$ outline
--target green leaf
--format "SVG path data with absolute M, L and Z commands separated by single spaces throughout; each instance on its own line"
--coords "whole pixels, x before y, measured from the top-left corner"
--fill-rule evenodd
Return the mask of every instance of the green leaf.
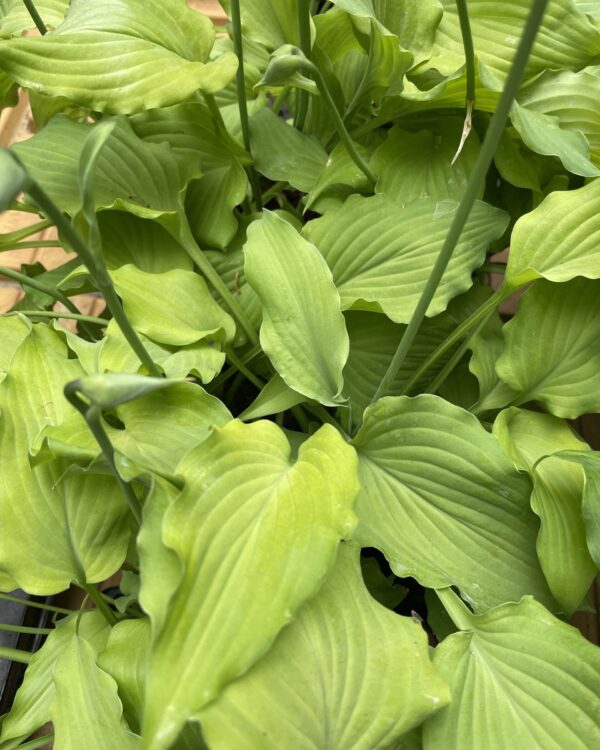
M 600 253 L 597 248 L 600 235 L 600 178 L 579 189 L 550 193 L 537 208 L 521 217 L 517 222 L 512 233 L 511 246 L 505 280 L 510 287 L 518 288 L 538 278 L 544 278 L 554 282 L 565 282 L 580 276 L 593 279 L 600 278 Z
M 21 36 L 23 32 L 35 29 L 35 25 L 25 5 L 23 0 L 0 0 L 0 38 L 8 38 L 12 36 Z M 45 24 L 49 28 L 55 28 L 62 22 L 69 5 L 69 0 L 36 0 L 35 6 Z
M 334 0 L 334 4 L 339 8 L 358 17 L 374 18 L 391 32 L 397 36 L 400 46 L 414 53 L 414 65 L 430 57 L 437 27 L 442 17 L 442 4 L 437 0 L 423 0 L 417 4 L 407 0 L 346 0 Z
M 8 210 L 27 184 L 28 180 L 28 176 L 26 172 L 14 157 L 5 149 L 0 149 L 0 211 L 4 211 Z
M 562 451 L 558 455 L 568 461 L 579 465 L 583 468 L 585 479 L 583 491 L 582 512 L 589 552 L 596 565 L 600 568 L 600 516 L 598 500 L 598 495 L 600 488 L 600 463 L 598 453 L 586 451 Z M 541 469 L 548 459 L 545 459 L 540 464 Z
M 573 0 L 550 0 L 525 70 L 524 80 L 528 81 L 546 69 L 565 69 L 578 70 L 594 62 L 600 51 L 600 31 L 586 15 L 577 8 Z M 499 6 L 486 0 L 470 0 L 468 8 L 475 50 L 480 60 L 497 79 L 504 80 L 511 66 L 524 25 L 531 6 L 529 0 L 512 0 Z M 442 75 L 453 73 L 464 63 L 464 51 L 457 10 L 454 0 L 443 0 L 444 14 L 437 32 L 433 55 L 428 62 L 428 67 L 439 70 Z
M 382 314 L 359 311 L 347 311 L 345 317 L 350 343 L 350 353 L 343 373 L 345 391 L 357 420 L 370 403 L 407 327 L 395 324 Z M 425 319 L 406 360 L 390 388 L 389 395 L 399 395 L 417 368 L 446 340 L 453 330 L 489 297 L 488 287 L 476 284 L 465 294 L 452 301 L 446 311 L 431 319 Z M 415 391 L 424 391 L 449 360 L 455 349 L 450 348 L 414 386 Z
M 518 394 L 514 401 L 515 406 L 531 401 L 539 401 L 554 415 L 566 418 L 574 418 L 582 414 L 600 411 L 600 312 L 599 283 L 581 278 L 561 284 L 554 284 L 544 280 L 538 282 L 522 297 L 516 316 L 504 326 L 505 348 L 496 365 L 499 376 Z
M 306 208 L 321 214 L 341 207 L 347 197 L 356 192 L 372 192 L 372 186 L 366 176 L 351 158 L 343 143 L 338 143 L 330 154 L 328 159 L 321 172 L 315 185 L 307 197 Z M 355 143 L 356 150 L 365 162 L 369 163 L 372 156 L 373 149 L 364 147 Z
M 360 522 L 355 537 L 363 546 L 376 547 L 384 553 L 394 573 L 400 577 L 413 576 L 426 587 L 457 586 L 479 612 L 503 602 L 517 600 L 525 593 L 532 593 L 542 601 L 552 602 L 534 550 L 539 524 L 529 508 L 530 481 L 518 473 L 503 453 L 496 439 L 487 433 L 474 416 L 436 396 L 422 395 L 415 398 L 384 398 L 366 411 L 363 425 L 353 442 L 359 456 L 359 467 L 362 489 L 357 506 Z
M 589 15 L 593 18 L 600 19 L 600 5 L 598 0 L 575 0 L 575 3 L 578 8 Z
M 262 174 L 274 181 L 285 181 L 303 192 L 309 192 L 314 186 L 328 158 L 327 153 L 315 137 L 304 134 L 274 114 L 270 109 L 262 108 L 250 120 L 250 129 L 255 168 Z
M 2 318 L 0 320 L 0 338 L 2 341 L 2 346 L 0 349 L 0 382 L 2 382 L 4 375 L 8 370 L 15 353 L 29 334 L 30 328 L 23 318 L 18 317 Z
M 109 269 L 115 269 L 128 264 L 134 264 L 142 271 L 159 274 L 177 268 L 190 271 L 194 265 L 191 258 L 160 224 L 154 221 L 142 219 L 124 211 L 101 211 L 98 216 L 98 220 L 101 236 L 104 261 Z
M 260 43 L 272 50 L 287 43 L 298 44 L 300 40 L 297 22 L 297 0 L 279 0 L 275 4 L 269 0 L 244 0 L 240 5 L 242 26 L 244 33 L 252 40 Z M 225 11 L 231 18 L 231 0 L 219 0 Z
M 110 634 L 105 647 L 99 654 L 97 661 L 99 668 L 109 674 L 117 684 L 119 697 L 123 706 L 123 711 L 128 723 L 135 731 L 139 732 L 142 715 L 146 671 L 145 666 L 145 661 L 147 657 L 150 637 L 150 624 L 147 618 L 132 620 L 125 620 L 120 622 L 110 630 Z
M 299 394 L 288 387 L 280 376 L 277 374 L 272 377 L 249 407 L 238 417 L 242 420 L 245 421 L 283 412 L 305 401 L 305 397 Z
M 513 407 L 500 413 L 494 424 L 494 433 L 518 468 L 528 471 L 535 485 L 530 504 L 541 521 L 537 544 L 537 550 L 541 565 L 553 596 L 569 617 L 573 613 L 585 596 L 597 571 L 587 549 L 585 525 L 582 515 L 582 496 L 584 492 L 584 475 L 581 468 L 552 455 L 565 450 L 585 450 L 588 446 L 574 434 L 566 422 L 550 415 L 520 410 Z
M 318 247 L 330 268 L 341 298 L 342 309 L 365 309 L 381 311 L 396 323 L 408 323 L 425 286 L 458 206 L 457 202 L 448 200 L 438 202 L 426 197 L 403 206 L 383 195 L 366 198 L 353 194 L 338 211 L 307 223 L 303 233 L 308 240 Z M 452 298 L 469 289 L 472 284 L 472 271 L 484 261 L 486 251 L 492 241 L 502 236 L 507 224 L 507 214 L 482 202 L 476 202 L 442 281 L 426 314 L 431 317 L 443 312 Z
M 132 324 L 136 329 L 156 342 L 176 346 L 190 345 L 203 339 L 209 339 L 221 343 L 232 341 L 235 334 L 235 324 L 230 315 L 223 310 L 213 298 L 203 277 L 191 271 L 178 269 L 158 274 L 151 274 L 140 270 L 133 265 L 127 265 L 111 272 L 115 287 L 124 304 L 125 311 Z M 178 292 L 173 295 L 174 288 Z M 153 304 L 148 304 L 149 298 Z
M 85 374 L 77 361 L 67 358 L 66 348 L 58 334 L 43 325 L 34 325 L 12 359 L 7 376 L 0 386 L 0 452 L 3 456 L 3 469 L 0 475 L 0 514 L 11 533 L 3 536 L 0 546 L 0 568 L 14 578 L 30 594 L 52 594 L 64 590 L 73 581 L 94 583 L 105 579 L 117 570 L 125 556 L 129 534 L 126 505 L 113 478 L 107 476 L 95 477 L 71 472 L 65 476 L 69 463 L 58 459 L 47 461 L 31 469 L 29 463 L 29 447 L 43 427 L 60 423 L 74 411 L 63 396 L 64 384 Z
M 208 18 L 193 11 L 184 3 L 177 0 L 106 0 L 101 8 L 87 0 L 72 0 L 63 23 L 53 32 L 42 37 L 24 37 L 0 41 L 0 67 L 23 86 L 51 96 L 63 96 L 92 110 L 116 114 L 127 114 L 170 105 L 187 99 L 199 89 L 210 94 L 220 90 L 233 79 L 238 61 L 230 52 L 208 63 L 208 58 L 214 42 L 214 29 Z
M 246 279 L 260 299 L 263 310 L 263 320 L 260 332 L 261 345 L 277 371 L 290 388 L 325 405 L 334 405 L 344 400 L 341 394 L 343 383 L 342 370 L 348 355 L 348 339 L 338 293 L 325 262 L 314 245 L 302 238 L 294 228 L 271 212 L 264 212 L 260 220 L 252 223 L 248 230 L 248 239 L 244 249 Z
M 600 173 L 600 169 L 589 160 L 589 146 L 584 134 L 580 131 L 561 129 L 559 118 L 522 107 L 515 100 L 511 110 L 511 121 L 527 147 L 536 153 L 547 156 L 557 156 L 567 170 L 575 174 L 587 177 L 597 177 Z
M 22 685 L 19 687 L 9 714 L 2 719 L 0 742 L 4 743 L 10 740 L 31 735 L 50 720 L 50 710 L 54 700 L 55 691 L 52 676 L 56 662 L 69 646 L 76 634 L 87 641 L 97 650 L 102 649 L 106 643 L 110 629 L 102 615 L 96 609 L 85 611 L 60 621 L 55 629 L 51 632 L 41 648 L 33 654 L 31 662 L 27 668 Z
M 115 746 L 122 750 L 134 750 L 139 747 L 139 739 L 130 732 L 122 717 L 122 705 L 117 694 L 117 685 L 113 678 L 97 666 L 95 652 L 91 645 L 76 634 L 66 649 L 58 658 L 54 669 L 55 701 L 51 710 L 51 716 L 55 734 L 54 746 L 56 750 L 86 747 L 90 750 L 114 750 Z
M 145 142 L 136 135 L 125 118 L 118 118 L 114 132 L 108 139 L 97 160 L 94 181 L 94 196 L 97 209 L 115 207 L 135 213 L 144 218 L 158 218 L 164 213 L 176 212 L 180 208 L 181 194 L 189 181 L 200 173 L 197 165 L 184 157 L 175 154 L 167 143 L 154 144 Z M 92 129 L 86 125 L 74 122 L 64 115 L 58 115 L 41 131 L 27 141 L 16 144 L 13 149 L 33 177 L 62 209 L 73 215 L 79 210 L 81 203 L 78 175 L 79 166 L 85 142 Z M 115 171 L 115 164 L 121 167 Z
M 506 604 L 478 617 L 463 610 L 462 632 L 450 636 L 434 651 L 434 665 L 451 686 L 452 704 L 424 725 L 424 750 L 463 750 L 467 748 L 484 747 L 488 750 L 505 750 L 509 747 L 561 750 L 568 747 L 579 750 L 594 747 L 600 742 L 600 651 L 582 637 L 576 629 L 556 619 L 537 602 L 527 596 L 519 604 Z
M 472 132 L 465 144 L 457 161 L 451 164 L 461 138 L 463 123 L 459 118 L 445 118 L 436 131 L 422 130 L 414 133 L 395 127 L 388 132 L 388 139 L 375 151 L 371 164 L 378 177 L 376 192 L 386 194 L 405 204 L 415 199 L 427 197 L 437 200 L 451 199 L 460 201 L 479 151 L 480 143 L 476 133 Z
M 399 737 L 445 705 L 449 699 L 447 688 L 434 672 L 430 664 L 425 633 L 413 619 L 395 615 L 371 598 L 361 578 L 358 547 L 342 544 L 336 564 L 319 593 L 301 609 L 295 621 L 283 631 L 268 654 L 246 674 L 226 688 L 221 697 L 200 714 L 204 735 L 213 750 L 278 750 L 292 747 L 307 750 L 383 750 L 395 746 Z
M 151 617 L 153 633 L 143 733 L 145 750 L 167 749 L 185 721 L 217 697 L 222 687 L 246 670 L 266 651 L 281 628 L 289 622 L 300 605 L 315 593 L 333 563 L 340 538 L 349 536 L 356 522 L 352 507 L 358 490 L 355 453 L 334 428 L 326 425 L 301 445 L 297 462 L 290 464 L 290 447 L 282 431 L 269 421 L 248 425 L 235 421 L 220 429 L 215 429 L 211 437 L 188 454 L 177 470 L 187 479 L 183 493 L 167 508 L 162 526 L 162 544 L 148 545 L 142 561 L 142 604 Z M 184 567 L 181 582 L 174 591 L 163 591 L 163 578 L 150 575 L 170 549 L 175 552 Z

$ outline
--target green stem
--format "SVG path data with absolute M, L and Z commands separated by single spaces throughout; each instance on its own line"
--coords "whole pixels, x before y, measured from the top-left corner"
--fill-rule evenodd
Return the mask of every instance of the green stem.
M 0 593 L 0 600 L 2 600 L 20 604 L 27 607 L 31 607 L 36 609 L 40 609 L 58 614 L 68 615 L 72 614 L 72 610 L 32 601 L 26 598 L 22 598 L 12 595 L 4 593 Z
M 119 621 L 104 599 L 101 593 L 94 585 L 85 583 L 80 585 L 88 594 L 93 601 L 96 607 L 105 618 L 109 625 L 114 626 Z
M 493 116 L 477 159 L 451 226 L 427 283 L 409 323 L 389 366 L 371 402 L 373 403 L 386 394 L 403 364 L 408 354 L 453 253 L 491 164 L 502 135 L 513 101 L 519 89 L 530 53 L 547 4 L 549 0 L 534 0 L 510 71 L 496 110 Z
M 142 513 L 141 504 L 131 485 L 122 478 L 116 467 L 114 448 L 101 422 L 101 409 L 96 405 L 90 405 L 83 400 L 78 393 L 80 385 L 79 381 L 75 380 L 67 384 L 64 389 L 64 394 L 68 401 L 81 413 L 98 444 L 117 482 L 134 518 L 139 526 L 142 520 Z
M 237 373 L 239 371 L 237 366 L 232 365 L 210 384 L 211 389 L 216 389 Z M 256 345 L 238 358 L 245 366 L 263 351 L 260 345 Z
M 215 121 L 219 130 L 222 132 L 226 132 L 226 127 L 220 110 L 216 102 L 214 95 L 203 92 L 202 96 L 209 110 L 211 115 Z
M 37 750 L 53 743 L 55 735 L 52 733 L 31 740 L 19 745 L 17 750 Z
M 308 433 L 310 425 L 306 416 L 301 406 L 294 406 L 291 410 L 302 431 L 305 433 Z
M 14 243 L 15 244 L 2 244 L 0 247 L 0 252 L 27 249 L 43 248 L 58 247 L 62 247 L 62 245 L 59 241 L 47 240 L 31 240 Z
M 436 593 L 442 604 L 455 625 L 461 631 L 473 630 L 472 615 L 459 597 L 449 588 L 443 589 L 436 589 Z
M 457 327 L 444 342 L 439 345 L 426 359 L 413 374 L 409 380 L 403 387 L 399 395 L 405 395 L 410 393 L 412 389 L 425 373 L 434 363 L 473 329 L 479 324 L 482 319 L 486 320 L 489 316 L 499 305 L 504 300 L 512 293 L 508 291 L 502 286 L 481 306 L 476 310 Z
M 225 283 L 196 242 L 187 223 L 182 221 L 177 238 L 183 247 L 209 282 L 221 297 L 239 323 L 251 343 L 256 346 L 259 342 L 258 336 L 245 312 Z
M 41 35 L 45 35 L 48 31 L 48 30 L 38 12 L 33 0 L 23 0 L 24 4 L 26 7 L 35 25 L 39 31 Z
M 435 394 L 450 375 L 461 360 L 466 352 L 472 339 L 480 332 L 487 322 L 489 315 L 481 320 L 472 334 L 465 338 L 450 359 L 430 384 L 426 392 Z
M 29 317 L 35 317 L 59 319 L 70 319 L 92 324 L 104 326 L 108 326 L 108 321 L 99 317 L 89 316 L 67 312 L 28 310 L 17 310 L 8 313 L 4 313 L 3 317 L 15 316 L 20 314 Z
M 456 4 L 458 13 L 465 56 L 466 63 L 465 67 L 466 73 L 466 98 L 467 104 L 473 105 L 475 101 L 475 54 L 471 27 L 468 10 L 467 0 L 456 0 Z
M 307 72 L 311 73 L 318 86 L 320 91 L 326 102 L 334 121 L 338 134 L 344 145 L 350 157 L 374 187 L 377 177 L 360 155 L 357 150 L 347 130 L 341 115 L 331 95 L 325 80 L 320 71 L 314 64 L 309 61 L 304 61 L 302 68 Z
M 310 4 L 312 0 L 297 0 L 297 15 L 299 31 L 300 47 L 306 59 L 310 61 L 311 57 L 311 30 L 310 26 L 311 14 Z M 303 130 L 305 124 L 308 108 L 308 92 L 299 89 L 296 94 L 297 107 L 296 116 L 294 119 L 294 125 L 299 131 Z
M 318 418 L 321 422 L 330 424 L 336 428 L 346 439 L 350 440 L 350 437 L 340 425 L 338 421 L 327 411 L 323 405 L 317 402 L 310 402 L 302 405 L 301 407 Z
M 0 647 L 0 659 L 25 664 L 30 664 L 33 654 L 17 649 L 5 647 Z
M 274 197 L 280 193 L 288 184 L 286 181 L 281 181 L 276 183 L 263 193 L 261 197 L 262 204 L 265 205 Z
M 247 102 L 245 88 L 243 41 L 241 21 L 240 0 L 231 0 L 230 8 L 231 12 L 233 43 L 235 53 L 238 58 L 238 66 L 236 77 L 237 96 L 243 140 L 246 151 L 251 154 L 251 148 Z M 262 209 L 258 176 L 253 166 L 248 166 L 248 172 L 257 211 Z
M 18 282 L 23 286 L 28 286 L 49 296 L 65 305 L 70 312 L 79 315 L 80 313 L 78 309 L 65 294 L 59 291 L 38 281 L 34 278 L 29 277 L 24 274 L 0 265 L 0 275 L 10 278 Z
M 51 633 L 53 629 L 45 628 L 40 628 L 30 627 L 19 625 L 0 624 L 0 631 L 6 632 L 27 634 L 36 635 L 40 634 L 43 635 L 47 635 Z
M 0 236 L 0 246 L 3 246 L 3 243 L 8 242 L 8 243 L 17 242 L 25 238 L 38 233 L 52 226 L 51 222 L 47 220 L 42 220 L 42 221 L 35 223 L 14 231 L 1 235 Z M 33 210 L 37 213 L 37 210 Z
M 486 263 L 478 270 L 488 273 L 492 273 L 503 274 L 506 272 L 506 268 L 507 264 L 505 263 L 499 263 L 489 262 L 491 263 Z
M 227 357 L 236 369 L 241 373 L 260 390 L 264 389 L 265 383 L 255 375 L 235 353 L 231 347 L 226 347 L 225 352 Z
M 26 191 L 48 217 L 55 225 L 68 244 L 77 254 L 88 270 L 96 286 L 103 294 L 108 308 L 129 344 L 149 373 L 156 378 L 162 376 L 124 312 L 122 305 L 117 295 L 112 282 L 106 270 L 58 207 L 38 184 L 30 178 Z
M 272 106 L 272 111 L 276 114 L 278 114 L 286 100 L 289 95 L 291 88 L 290 86 L 284 86 L 281 91 L 275 100 Z

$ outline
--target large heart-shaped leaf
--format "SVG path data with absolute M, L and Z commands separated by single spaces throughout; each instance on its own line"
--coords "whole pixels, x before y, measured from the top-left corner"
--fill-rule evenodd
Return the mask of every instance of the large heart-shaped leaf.
M 301 445 L 296 463 L 290 463 L 290 447 L 282 431 L 269 421 L 248 425 L 235 421 L 213 432 L 210 438 L 189 453 L 177 469 L 187 480 L 182 494 L 167 509 L 162 526 L 163 549 L 159 539 L 148 545 L 142 559 L 142 602 L 151 617 L 153 630 L 143 734 L 145 750 L 167 748 L 186 720 L 217 697 L 224 685 L 249 668 L 268 647 L 301 604 L 317 590 L 333 562 L 340 538 L 348 537 L 354 526 L 353 504 L 358 490 L 355 453 L 334 429 L 326 425 Z M 164 590 L 162 578 L 150 575 L 168 551 L 175 552 L 183 567 L 181 583 L 173 590 Z
M 55 690 L 55 701 L 50 711 L 55 735 L 54 748 L 88 748 L 92 750 L 134 750 L 139 747 L 139 738 L 132 734 L 122 718 L 123 707 L 117 693 L 117 684 L 111 676 L 97 666 L 95 649 L 83 638 L 76 634 L 57 660 L 53 674 Z
M 0 41 L 0 67 L 23 86 L 51 96 L 62 96 L 93 110 L 116 114 L 127 114 L 177 103 L 186 99 L 199 89 L 211 94 L 226 86 L 236 73 L 237 60 L 231 52 L 216 60 L 207 62 L 214 40 L 213 26 L 208 18 L 192 11 L 183 0 L 106 0 L 100 8 L 93 0 L 72 0 L 65 20 L 56 30 L 42 37 L 23 37 Z
M 525 81 L 548 69 L 563 69 L 578 70 L 592 63 L 600 52 L 600 29 L 580 10 L 572 0 L 550 0 L 525 70 Z M 491 3 L 486 0 L 470 0 L 468 7 L 475 49 L 480 60 L 496 77 L 502 80 L 507 76 L 531 5 L 529 0 L 511 0 L 501 3 Z M 443 0 L 444 14 L 437 32 L 433 54 L 427 65 L 445 74 L 454 73 L 464 62 L 464 50 L 458 14 L 454 0 Z
M 6 377 L 0 385 L 0 451 L 3 457 L 3 468 L 0 474 L 0 514 L 11 534 L 3 534 L 0 544 L 0 569 L 6 571 L 28 592 L 34 594 L 50 594 L 64 590 L 73 580 L 81 583 L 101 581 L 116 571 L 125 556 L 129 534 L 126 505 L 113 478 L 108 476 L 92 476 L 72 472 L 64 476 L 69 463 L 55 458 L 31 469 L 28 458 L 29 448 L 41 429 L 50 424 L 58 424 L 74 412 L 63 396 L 64 384 L 85 374 L 78 362 L 67 358 L 67 350 L 59 335 L 43 325 L 34 325 L 13 357 Z M 31 559 L 38 561 L 32 568 Z
M 54 702 L 55 692 L 52 676 L 56 662 L 66 650 L 77 633 L 79 637 L 89 642 L 97 651 L 103 648 L 109 636 L 110 628 L 102 615 L 96 610 L 88 610 L 67 619 L 62 620 L 50 634 L 40 649 L 34 653 L 26 671 L 22 685 L 19 687 L 9 714 L 3 718 L 0 735 L 0 742 L 5 743 L 20 737 L 28 737 L 50 720 L 50 709 Z
M 506 750 L 510 748 L 543 748 L 547 750 L 580 749 L 595 748 L 600 742 L 600 651 L 586 640 L 576 629 L 555 618 L 538 602 L 526 596 L 519 604 L 506 604 L 480 616 L 473 616 L 457 602 L 454 607 L 460 608 L 457 619 L 462 631 L 448 637 L 434 652 L 434 665 L 450 684 L 452 703 L 424 725 L 423 750 L 461 750 L 484 747 L 488 750 Z
M 521 410 L 513 407 L 500 413 L 494 424 L 494 433 L 519 469 L 528 471 L 535 486 L 530 503 L 541 521 L 537 545 L 538 556 L 551 591 L 567 615 L 571 614 L 583 600 L 597 571 L 586 546 L 586 533 L 582 512 L 582 496 L 584 492 L 584 476 L 582 468 L 552 455 L 562 450 L 585 450 L 587 445 L 574 434 L 566 422 L 550 415 Z
M 521 299 L 516 316 L 504 326 L 505 348 L 496 365 L 497 373 L 518 394 L 514 400 L 515 406 L 530 401 L 541 401 L 551 413 L 563 418 L 574 418 L 582 414 L 600 411 L 600 282 L 578 278 L 563 284 L 554 284 L 544 280 L 537 282 Z
M 393 746 L 400 736 L 446 704 L 449 697 L 446 687 L 431 669 L 425 633 L 415 620 L 398 616 L 378 603 L 369 595 L 361 576 L 358 547 L 342 544 L 336 564 L 319 593 L 303 607 L 295 621 L 283 631 L 268 654 L 248 673 L 227 687 L 221 697 L 200 714 L 204 734 L 212 750 L 279 750 L 292 747 L 304 750 L 384 750 Z
M 458 159 L 453 164 L 453 158 L 457 150 L 464 122 L 457 118 L 446 118 L 436 131 L 422 130 L 413 133 L 396 127 L 389 131 L 387 140 L 376 150 L 371 163 L 378 177 L 376 190 L 404 203 L 420 198 L 428 197 L 437 200 L 451 199 L 460 201 L 479 151 L 480 144 L 475 132 L 468 138 Z
M 327 405 L 334 405 L 343 399 L 341 392 L 343 385 L 342 371 L 348 355 L 348 337 L 340 307 L 340 297 L 334 285 L 329 268 L 314 245 L 302 238 L 292 226 L 272 212 L 265 212 L 260 220 L 250 225 L 244 250 L 246 279 L 261 300 L 263 315 L 260 336 L 261 346 L 289 388 Z
M 527 592 L 546 602 L 552 601 L 536 555 L 537 520 L 529 507 L 530 483 L 506 457 L 496 439 L 487 433 L 474 416 L 436 396 L 422 395 L 415 398 L 385 398 L 366 410 L 363 426 L 352 443 L 359 453 L 359 466 L 362 489 L 357 506 L 360 521 L 355 536 L 363 546 L 375 547 L 383 551 L 393 570 L 400 577 L 412 576 L 428 587 L 457 586 L 479 612 L 503 602 L 517 600 Z
M 182 192 L 190 179 L 199 175 L 199 165 L 188 158 L 174 153 L 167 143 L 148 143 L 138 137 L 124 118 L 118 118 L 116 128 L 105 144 L 96 162 L 94 178 L 94 200 L 97 208 L 119 207 L 147 218 L 159 217 L 163 213 L 176 212 L 180 206 Z M 62 209 L 72 214 L 79 210 L 81 202 L 78 174 L 79 165 L 85 141 L 90 133 L 90 127 L 73 121 L 63 115 L 58 115 L 39 133 L 27 141 L 15 145 L 13 149 L 32 175 Z
M 303 235 L 318 247 L 330 268 L 341 298 L 342 309 L 356 308 L 382 311 L 395 323 L 408 323 L 428 279 L 458 206 L 456 201 L 437 201 L 426 198 L 403 205 L 383 195 L 366 198 L 354 194 L 338 210 L 306 224 Z M 482 263 L 490 243 L 501 236 L 506 228 L 507 218 L 505 213 L 482 202 L 476 202 L 443 278 L 428 310 L 429 318 L 444 311 L 452 298 L 469 289 L 472 284 L 472 271 Z
M 600 238 L 600 178 L 581 188 L 568 191 L 558 191 L 550 193 L 535 210 L 522 216 L 516 223 L 512 234 L 510 254 L 505 278 L 508 285 L 516 289 L 540 277 L 556 282 L 568 281 L 578 276 L 590 278 L 600 278 L 600 253 L 598 249 Z

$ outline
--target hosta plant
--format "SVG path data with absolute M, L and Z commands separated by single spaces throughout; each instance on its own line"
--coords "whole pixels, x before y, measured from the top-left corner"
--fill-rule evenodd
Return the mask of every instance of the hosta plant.
M 0 321 L 0 588 L 49 597 L 74 586 L 82 594 L 72 611 L 55 605 L 53 628 L 36 654 L 3 648 L 0 657 L 29 664 L 11 710 L 1 721 L 0 749 L 37 748 L 52 740 L 56 750 L 482 750 L 586 749 L 600 747 L 600 652 L 569 624 L 572 613 L 590 606 L 586 595 L 600 563 L 600 457 L 576 434 L 569 420 L 600 410 L 600 65 L 600 2 L 577 0 L 334 0 L 223 0 L 231 24 L 220 30 L 181 0 L 0 0 L 0 101 L 10 107 L 19 88 L 28 93 L 37 133 L 0 154 L 0 208 L 37 215 L 26 228 L 0 235 L 0 251 L 28 248 L 39 230 L 54 225 L 65 262 L 49 270 L 39 263 L 0 271 L 21 285 L 25 296 Z M 82 293 L 105 300 L 100 317 L 81 313 Z M 499 305 L 519 293 L 517 313 L 507 322 Z M 120 589 L 107 592 L 101 583 L 117 573 Z

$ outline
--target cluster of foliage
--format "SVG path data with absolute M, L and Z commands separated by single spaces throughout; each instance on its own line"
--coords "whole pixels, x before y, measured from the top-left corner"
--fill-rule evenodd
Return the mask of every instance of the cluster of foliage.
M 54 224 L 66 255 L 60 268 L 0 269 L 22 284 L 25 296 L 0 322 L 0 590 L 50 596 L 77 584 L 96 606 L 63 613 L 35 655 L 3 648 L 0 656 L 30 663 L 12 709 L 1 721 L 1 750 L 42 747 L 32 735 L 51 720 L 56 750 L 234 750 L 476 750 L 600 747 L 600 651 L 569 625 L 600 565 L 600 456 L 573 432 L 568 420 L 600 409 L 600 66 L 600 0 L 337 0 L 222 0 L 232 22 L 222 34 L 181 0 L 0 0 L 0 103 L 9 107 L 19 86 L 29 93 L 37 134 L 0 155 L 0 207 L 42 216 L 28 228 L 0 236 L 0 251 L 30 246 L 33 234 Z M 84 293 L 102 294 L 107 310 L 99 317 L 82 315 L 72 297 Z M 523 290 L 515 317 L 503 324 L 499 304 Z M 120 594 L 111 599 L 96 584 L 121 571 Z M 507 264 L 488 258 L 510 245 Z

